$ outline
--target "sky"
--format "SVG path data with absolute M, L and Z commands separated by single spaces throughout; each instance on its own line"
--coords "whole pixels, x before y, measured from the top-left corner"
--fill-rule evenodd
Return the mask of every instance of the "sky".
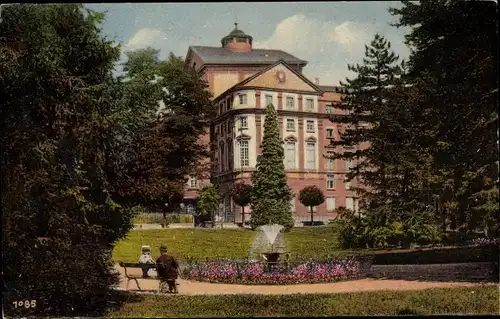
M 109 39 L 121 44 L 123 48 L 121 62 L 126 60 L 124 52 L 152 46 L 160 50 L 160 58 L 166 58 L 171 51 L 178 56 L 185 57 L 190 45 L 221 47 L 220 40 L 234 29 L 234 23 L 238 22 L 238 28 L 253 37 L 253 48 L 280 49 L 308 62 L 302 73 L 311 80 L 319 79 L 321 85 L 336 85 L 347 77 L 352 78 L 354 74 L 347 69 L 347 64 L 361 63 L 364 55 L 364 45 L 369 43 L 377 32 L 386 37 L 395 53 L 406 60 L 411 50 L 404 44 L 404 36 L 409 30 L 390 26 L 397 18 L 388 12 L 388 7 L 401 7 L 400 2 L 388 1 L 366 2 L 325 2 L 261 3 L 257 2 L 223 3 L 138 3 L 86 4 L 87 8 L 100 12 L 106 12 L 106 18 L 102 26 L 102 33 Z

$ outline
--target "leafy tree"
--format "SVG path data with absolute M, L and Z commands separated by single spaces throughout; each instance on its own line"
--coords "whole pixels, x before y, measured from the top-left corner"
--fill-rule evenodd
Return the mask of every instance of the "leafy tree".
M 66 4 L 62 5 L 12 5 L 2 8 L 2 22 L 0 30 L 0 90 L 2 97 L 1 115 L 4 121 L 1 178 L 3 238 L 2 245 L 4 296 L 7 300 L 37 300 L 37 307 L 32 310 L 40 316 L 88 314 L 98 316 L 106 306 L 112 292 L 110 286 L 118 283 L 118 277 L 114 274 L 110 251 L 114 243 L 125 236 L 132 226 L 131 222 L 132 210 L 111 197 L 116 190 L 115 180 L 110 177 L 112 168 L 120 166 L 107 155 L 117 151 L 112 132 L 117 120 L 111 71 L 119 56 L 119 49 L 100 35 L 99 26 L 105 15 L 82 9 L 83 5 Z
M 315 225 L 314 224 L 314 220 L 313 215 L 314 213 L 313 208 L 322 204 L 325 200 L 323 193 L 317 186 L 307 186 L 300 191 L 299 196 L 299 200 L 304 206 L 309 207 L 310 207 L 311 221 L 311 226 Z
M 412 47 L 409 72 L 413 95 L 411 103 L 422 138 L 412 141 L 412 148 L 426 149 L 431 158 L 425 170 L 429 172 L 429 183 L 423 186 L 425 190 L 437 199 L 437 208 L 444 219 L 450 219 L 452 228 L 458 227 L 464 231 L 482 227 L 498 231 L 498 111 L 496 102 L 498 98 L 497 79 L 498 42 L 496 8 L 494 3 L 471 1 L 433 1 L 418 2 L 402 1 L 402 7 L 389 9 L 392 14 L 398 17 L 397 27 L 411 27 L 410 32 L 406 36 L 406 43 Z
M 203 220 L 213 220 L 214 214 L 219 208 L 220 198 L 220 194 L 219 189 L 217 185 L 205 185 L 198 193 L 198 200 L 196 208 L 196 214 L 202 217 Z
M 127 53 L 129 58 L 124 67 L 127 72 L 121 82 L 123 86 L 123 105 L 127 105 L 124 114 L 132 120 L 126 129 L 130 143 L 127 147 L 125 168 L 118 179 L 122 182 L 119 196 L 135 203 L 162 208 L 164 217 L 182 200 L 187 175 L 201 175 L 206 167 L 200 164 L 208 155 L 207 146 L 200 143 L 199 139 L 205 132 L 205 124 L 213 115 L 213 105 L 206 85 L 191 68 L 185 67 L 183 61 L 171 54 L 167 60 L 159 62 L 157 49 L 146 48 Z
M 284 165 L 284 157 L 283 140 L 280 138 L 277 112 L 271 104 L 266 107 L 263 139 L 262 148 L 262 154 L 258 156 L 257 161 L 256 169 L 252 176 L 253 186 L 252 198 L 251 203 L 252 207 L 251 224 L 252 229 L 265 224 L 274 223 L 282 225 L 287 229 L 293 228 L 293 221 L 290 202 L 292 198 L 292 193 L 287 183 Z
M 231 195 L 233 199 L 234 202 L 242 208 L 242 222 L 244 226 L 245 220 L 245 213 L 244 208 L 248 205 L 249 205 L 251 201 L 252 187 L 251 185 L 242 183 L 238 183 L 236 184 L 235 184 L 231 191 Z

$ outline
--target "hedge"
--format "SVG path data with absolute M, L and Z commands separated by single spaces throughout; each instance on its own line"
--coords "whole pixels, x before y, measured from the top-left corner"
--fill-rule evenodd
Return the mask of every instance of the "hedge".
M 487 245 L 489 246 L 462 247 L 458 247 L 410 250 L 401 252 L 400 250 L 394 252 L 388 251 L 380 251 L 374 254 L 373 264 L 378 265 L 421 264 L 462 263 L 479 262 L 499 262 L 499 245 Z

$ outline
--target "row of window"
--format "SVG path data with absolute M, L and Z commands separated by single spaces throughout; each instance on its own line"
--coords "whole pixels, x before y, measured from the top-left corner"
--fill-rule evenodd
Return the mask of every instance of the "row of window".
M 293 119 L 287 119 L 286 122 L 286 130 L 290 132 L 295 132 L 296 130 L 295 124 L 295 120 Z M 306 120 L 306 131 L 309 133 L 314 133 L 315 131 L 315 121 L 311 120 Z
M 221 115 L 225 112 L 231 109 L 232 103 L 232 99 L 222 101 L 219 105 L 219 115 Z M 287 96 L 285 99 L 285 109 L 290 110 L 294 110 L 296 107 L 295 97 Z M 310 98 L 306 98 L 304 104 L 304 110 L 308 112 L 314 112 L 314 99 Z M 238 101 L 239 105 L 244 106 L 248 105 L 248 95 L 244 93 L 238 95 Z M 265 106 L 270 105 L 268 104 L 273 104 L 273 95 L 265 94 Z M 327 107 L 327 113 L 331 113 L 333 109 L 333 105 L 328 104 Z
M 226 133 L 231 134 L 233 129 L 233 122 L 231 121 L 226 122 L 228 123 L 222 123 L 216 126 L 215 129 L 215 134 L 222 134 Z M 238 118 L 238 129 L 248 129 L 248 118 L 245 116 Z
M 345 206 L 346 208 L 354 211 L 358 211 L 358 199 L 356 198 L 350 197 L 346 197 L 345 200 Z M 336 197 L 326 197 L 325 200 L 327 211 L 330 212 L 334 211 L 337 207 L 336 206 Z M 296 207 L 295 205 L 296 201 L 294 197 L 291 201 L 292 211 L 296 211 Z M 314 210 L 316 211 L 317 208 L 315 206 Z
M 297 162 L 296 158 L 297 142 L 292 140 L 288 140 L 285 144 L 285 169 L 297 169 Z M 316 142 L 306 142 L 306 156 L 305 169 L 316 169 Z M 334 153 L 333 151 L 327 151 L 327 158 L 326 169 L 331 171 L 335 169 L 335 160 L 331 157 L 333 157 Z M 349 170 L 353 169 L 353 164 L 352 160 L 346 160 L 347 168 Z
M 285 169 L 297 169 L 297 162 L 296 158 L 297 150 L 297 143 L 294 141 L 287 141 L 285 144 Z M 306 142 L 306 154 L 305 169 L 316 169 L 316 143 L 312 142 Z M 240 167 L 249 167 L 249 140 L 239 140 L 239 147 Z M 335 168 L 335 160 L 333 159 L 334 151 L 327 151 L 326 157 L 327 155 L 326 169 L 332 172 Z M 224 146 L 222 143 L 219 147 L 220 170 L 223 171 L 225 168 L 225 160 L 226 156 Z M 352 160 L 346 160 L 347 171 L 353 169 L 353 164 Z
M 228 134 L 232 134 L 232 122 L 230 120 L 227 124 L 223 123 L 216 127 L 216 134 L 220 133 L 218 128 L 219 126 L 221 135 L 222 134 L 226 133 L 226 128 Z M 296 132 L 295 120 L 293 119 L 286 119 L 286 130 L 289 132 Z M 306 120 L 306 131 L 309 133 L 315 133 L 315 122 L 312 120 Z M 239 118 L 239 129 L 248 129 L 248 118 L 245 116 Z M 334 128 L 326 128 L 326 138 L 330 139 L 334 138 Z

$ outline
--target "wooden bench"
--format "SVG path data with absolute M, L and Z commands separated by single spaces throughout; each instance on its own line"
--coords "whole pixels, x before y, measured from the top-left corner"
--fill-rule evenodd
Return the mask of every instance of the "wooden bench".
M 131 263 L 127 263 L 119 262 L 119 265 L 124 268 L 124 272 L 127 279 L 126 290 L 128 290 L 128 287 L 131 280 L 134 280 L 139 290 L 142 290 L 137 279 L 142 279 L 149 280 L 147 279 L 159 280 L 157 276 L 153 276 L 143 277 L 142 272 L 142 269 L 146 267 L 148 270 L 152 269 L 156 270 L 157 266 L 156 264 L 149 264 Z M 133 269 L 140 269 L 141 273 L 138 275 L 129 274 L 127 270 L 132 268 Z M 158 289 L 159 291 L 160 289 L 160 284 Z
M 153 276 L 143 277 L 142 273 L 142 269 L 147 268 L 148 270 L 153 269 L 157 269 L 157 264 L 149 264 L 131 263 L 127 263 L 119 262 L 119 265 L 124 268 L 124 272 L 127 279 L 126 290 L 128 290 L 129 284 L 131 280 L 134 280 L 139 290 L 142 290 L 137 279 L 154 280 L 159 280 L 158 291 L 159 292 L 163 291 L 166 283 L 161 281 L 157 276 Z M 129 274 L 127 269 L 140 269 L 141 273 L 138 275 Z M 175 284 L 178 285 L 178 283 Z

